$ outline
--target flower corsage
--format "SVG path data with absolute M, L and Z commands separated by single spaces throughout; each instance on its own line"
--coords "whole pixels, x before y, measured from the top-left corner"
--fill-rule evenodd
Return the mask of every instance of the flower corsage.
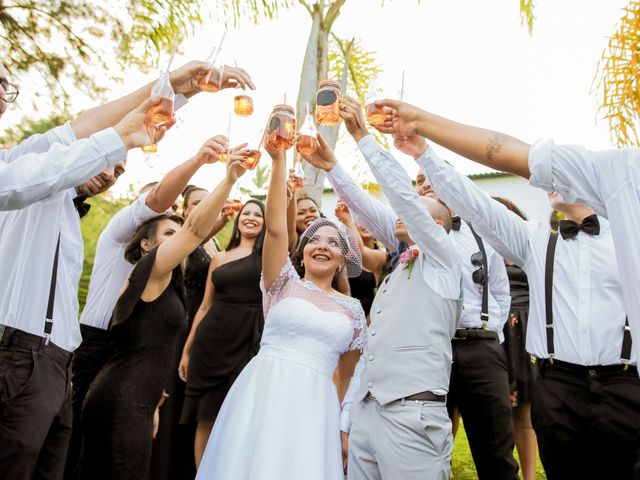
M 414 261 L 418 256 L 420 252 L 417 248 L 412 248 L 404 251 L 400 256 L 398 263 L 404 265 L 403 270 L 408 269 L 408 277 L 410 280 Z

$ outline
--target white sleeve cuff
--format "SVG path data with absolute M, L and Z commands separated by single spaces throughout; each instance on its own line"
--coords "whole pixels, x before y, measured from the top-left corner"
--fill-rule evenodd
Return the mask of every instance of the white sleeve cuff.
M 528 161 L 529 169 L 531 174 L 529 182 L 532 186 L 541 188 L 547 191 L 554 191 L 553 183 L 552 160 L 552 151 L 554 144 L 551 139 L 536 141 L 531 147 L 529 152 Z
M 344 405 L 340 415 L 340 431 L 349 434 L 351 425 L 351 402 Z
M 127 150 L 122 140 L 114 128 L 108 128 L 94 134 L 90 137 L 97 145 L 100 150 L 104 155 L 108 166 L 115 164 L 125 159 L 127 155 Z

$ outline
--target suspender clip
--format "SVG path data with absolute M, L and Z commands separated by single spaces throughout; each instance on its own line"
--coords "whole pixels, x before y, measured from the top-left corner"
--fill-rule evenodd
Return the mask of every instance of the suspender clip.
M 47 318 L 45 321 L 44 336 L 45 340 L 44 344 L 45 346 L 49 344 L 52 328 L 53 323 L 52 319 Z
M 623 365 L 623 371 L 627 371 L 629 366 L 630 361 L 629 359 L 621 358 L 621 362 Z
M 489 314 L 484 312 L 481 312 L 480 317 L 481 317 L 482 325 L 482 329 L 486 329 L 488 326 Z
M 553 364 L 554 362 L 554 360 L 555 354 L 551 353 L 550 355 L 549 353 L 549 358 L 548 358 L 550 363 Z

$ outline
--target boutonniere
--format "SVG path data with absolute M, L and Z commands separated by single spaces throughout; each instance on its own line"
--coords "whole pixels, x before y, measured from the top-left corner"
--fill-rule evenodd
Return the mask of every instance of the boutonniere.
M 409 269 L 408 276 L 410 280 L 414 262 L 420 253 L 418 249 L 412 248 L 413 249 L 408 249 L 403 252 L 400 256 L 398 263 L 404 265 L 403 270 Z

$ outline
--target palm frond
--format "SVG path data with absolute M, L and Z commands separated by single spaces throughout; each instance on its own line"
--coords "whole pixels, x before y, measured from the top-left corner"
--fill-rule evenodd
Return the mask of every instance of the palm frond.
M 603 53 L 598 65 L 598 70 L 594 79 L 594 89 L 599 90 L 601 96 L 598 111 L 602 117 L 608 121 L 611 140 L 620 146 L 639 146 L 638 126 L 640 107 L 640 84 L 638 80 L 640 61 L 640 0 L 630 0 L 628 5 L 623 9 L 623 14 L 615 33 L 609 39 L 608 45 Z
M 532 34 L 533 26 L 535 18 L 535 7 L 534 0 L 520 0 L 520 21 L 522 26 L 526 25 L 530 34 Z

